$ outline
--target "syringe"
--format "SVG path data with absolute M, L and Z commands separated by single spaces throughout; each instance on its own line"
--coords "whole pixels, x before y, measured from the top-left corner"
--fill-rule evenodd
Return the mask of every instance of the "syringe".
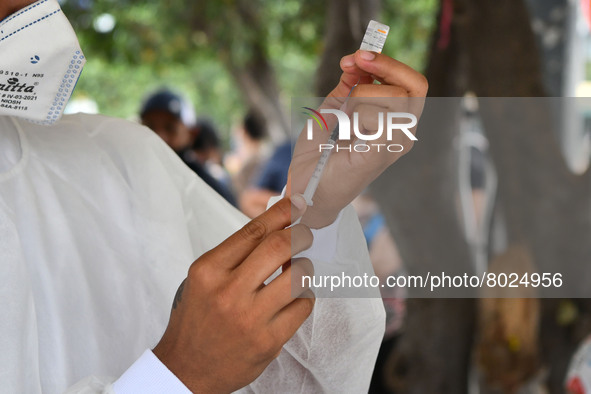
M 371 20 L 368 25 L 360 49 L 381 53 L 389 31 L 389 26 Z M 323 172 L 333 149 L 323 150 L 318 162 L 313 172 L 303 195 L 309 207 L 313 205 L 312 199 L 319 184 Z M 339 130 L 337 125 L 330 135 L 328 142 L 329 146 L 335 146 L 338 139 Z M 341 106 L 340 110 L 344 110 L 353 91 L 359 83 L 359 79 L 356 84 L 352 86 L 351 90 Z
M 318 162 L 310 179 L 303 195 L 304 198 L 308 206 L 312 206 L 313 204 L 312 198 L 317 188 L 321 178 L 321 176 L 331 154 L 333 149 L 329 149 L 327 150 L 323 150 Z M 329 146 L 335 146 L 338 139 L 339 129 L 338 124 L 332 132 L 327 143 Z M 356 84 L 352 86 L 347 97 L 340 108 L 341 111 L 345 109 L 348 100 L 356 86 L 359 84 L 359 79 Z

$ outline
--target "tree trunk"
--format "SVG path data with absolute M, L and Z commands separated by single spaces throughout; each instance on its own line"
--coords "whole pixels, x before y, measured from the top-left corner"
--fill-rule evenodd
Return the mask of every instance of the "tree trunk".
M 204 33 L 217 52 L 220 59 L 226 66 L 235 79 L 245 101 L 251 109 L 263 119 L 271 140 L 276 144 L 283 142 L 289 135 L 289 128 L 283 107 L 280 100 L 279 88 L 273 67 L 266 51 L 267 45 L 267 35 L 260 13 L 261 5 L 253 1 L 241 0 L 229 0 L 223 7 L 211 1 L 199 1 L 188 4 L 186 12 L 191 15 L 193 29 Z
M 254 43 L 252 49 L 252 54 L 245 64 L 238 64 L 230 57 L 227 62 L 227 66 L 237 83 L 243 96 L 250 107 L 260 118 L 264 120 L 268 134 L 272 141 L 277 145 L 281 143 L 287 138 L 289 131 L 283 107 L 279 99 L 279 89 L 273 67 L 260 44 Z
M 337 85 L 342 72 L 339 65 L 341 58 L 358 50 L 369 21 L 375 18 L 379 10 L 380 0 L 329 0 L 326 17 L 326 29 L 324 43 L 324 50 L 316 74 L 316 85 L 315 89 L 317 96 L 324 97 Z
M 571 173 L 564 161 L 552 127 L 551 111 L 541 111 L 539 103 L 480 99 L 484 124 L 498 176 L 498 200 L 504 211 L 509 246 L 522 245 L 532 252 L 532 260 L 538 272 L 572 272 L 585 284 L 591 280 L 587 261 L 591 253 L 590 170 L 579 177 Z M 529 13 L 522 0 L 453 0 L 442 0 L 440 23 L 435 34 L 427 74 L 431 96 L 461 96 L 468 90 L 480 97 L 529 97 L 544 96 L 545 90 L 540 64 L 540 55 L 530 24 Z M 455 128 L 446 127 L 454 122 L 436 110 L 437 121 L 427 112 L 419 127 L 419 140 L 412 152 L 379 179 L 373 188 L 405 262 L 412 273 L 424 273 L 438 261 L 454 258 L 470 273 L 469 257 L 457 221 L 454 217 L 457 176 L 452 142 Z M 474 313 L 470 300 L 417 300 L 409 300 L 407 330 L 399 342 L 394 358 L 405 362 L 392 367 L 394 381 L 401 392 L 466 392 Z M 556 323 L 565 301 L 544 298 L 541 309 L 540 342 L 542 358 L 549 370 L 548 384 L 552 392 L 562 392 L 566 366 L 578 341 L 589 331 L 589 300 L 570 302 L 578 318 L 566 323 Z M 439 350 L 450 345 L 450 351 L 442 364 Z M 442 16 L 451 6 L 453 10 L 452 22 Z M 433 128 L 433 122 L 440 122 L 437 133 L 424 134 Z M 390 184 L 400 185 L 404 192 L 395 193 Z M 532 374 L 524 366 L 523 380 Z M 515 299 L 515 306 L 524 301 Z M 462 306 L 469 312 L 461 314 Z
M 508 103 L 504 105 L 490 104 L 482 114 L 485 128 L 496 131 L 488 134 L 492 156 L 499 175 L 498 195 L 505 212 L 510 245 L 525 242 L 531 247 L 538 272 L 562 272 L 565 276 L 565 283 L 576 277 L 578 283 L 589 283 L 590 273 L 586 263 L 591 255 L 591 214 L 589 204 L 591 200 L 590 171 L 578 176 L 570 172 L 561 154 L 550 111 L 540 111 L 540 103 L 517 106 Z M 471 16 L 461 35 L 465 37 L 471 72 L 471 85 L 477 95 L 483 97 L 543 96 L 545 91 L 540 64 L 540 56 L 529 21 L 529 15 L 523 3 L 510 0 L 483 1 L 476 3 L 464 0 L 466 8 L 470 8 Z M 567 364 L 577 343 L 583 334 L 579 327 L 586 319 L 582 318 L 565 325 L 559 325 L 556 318 L 560 310 L 561 302 L 553 299 L 543 299 L 540 347 L 545 362 L 549 369 L 549 386 L 552 392 L 562 392 Z M 580 318 L 589 314 L 588 301 L 576 302 Z M 557 1 L 557 6 L 564 6 L 563 1 Z
M 436 109 L 427 109 L 420 123 L 418 141 L 411 152 L 389 169 L 372 186 L 372 193 L 378 201 L 410 275 L 424 275 L 428 272 L 441 272 L 440 261 L 455 261 L 455 273 L 472 273 L 470 252 L 463 233 L 461 221 L 456 209 L 458 184 L 457 155 L 453 145 L 458 133 L 459 99 L 444 102 Z M 407 313 L 403 334 L 391 354 L 390 370 L 392 390 L 397 393 L 467 393 L 468 376 L 475 323 L 475 303 L 473 299 L 418 299 L 408 298 Z M 426 75 L 430 83 L 429 96 L 459 96 L 465 89 L 465 65 L 456 37 L 452 34 L 449 41 L 442 44 L 438 28 L 433 38 L 431 55 Z

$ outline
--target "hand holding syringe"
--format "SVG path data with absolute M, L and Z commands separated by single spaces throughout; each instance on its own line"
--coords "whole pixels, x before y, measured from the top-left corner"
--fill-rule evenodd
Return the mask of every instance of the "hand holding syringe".
M 331 114 L 330 120 L 319 118 L 316 126 L 313 119 L 308 119 L 304 132 L 299 135 L 293 154 L 289 172 L 286 194 L 306 193 L 306 203 L 310 204 L 301 222 L 312 228 L 322 228 L 334 223 L 341 211 L 350 203 L 387 168 L 410 151 L 415 141 L 416 125 L 421 115 L 428 86 L 426 78 L 415 70 L 401 62 L 386 55 L 374 51 L 360 50 L 342 58 L 339 65 L 342 71 L 339 82 L 318 108 L 318 113 Z M 342 125 L 334 144 L 328 144 L 328 139 L 336 123 Z M 321 157 L 323 152 L 330 150 L 334 152 L 329 156 Z M 345 110 L 340 109 L 351 91 Z
M 360 49 L 363 50 L 381 53 L 389 30 L 389 26 L 373 21 L 370 21 L 364 36 Z M 319 160 L 310 179 L 303 195 L 309 207 L 313 205 L 313 197 L 321 178 L 322 174 L 331 154 L 332 150 L 323 150 Z M 334 145 L 338 139 L 339 130 L 337 125 L 329 137 L 328 144 Z M 346 107 L 349 99 L 354 89 L 359 84 L 359 80 L 352 87 L 340 108 L 343 111 Z

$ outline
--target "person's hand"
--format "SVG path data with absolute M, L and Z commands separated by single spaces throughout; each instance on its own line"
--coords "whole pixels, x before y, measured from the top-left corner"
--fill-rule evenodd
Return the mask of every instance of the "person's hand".
M 205 393 L 229 393 L 247 385 L 253 381 L 280 352 L 282 347 L 295 333 L 311 312 L 314 304 L 313 294 L 308 289 L 294 290 L 291 283 L 293 275 L 311 275 L 311 262 L 299 258 L 298 264 L 287 264 L 293 255 L 310 247 L 313 239 L 311 231 L 300 223 L 288 229 L 292 218 L 298 219 L 306 209 L 304 199 L 299 195 L 279 201 L 267 211 L 253 220 L 218 246 L 200 257 L 190 267 L 188 276 L 179 288 L 175 298 L 168 327 L 163 337 L 153 352 L 192 392 Z M 285 269 L 280 275 L 267 285 L 263 283 L 283 264 Z
M 364 51 L 358 51 L 354 54 L 346 56 L 341 60 L 342 75 L 340 82 L 323 103 L 319 109 L 339 109 L 353 86 L 357 83 L 346 106 L 346 113 L 359 112 L 360 131 L 365 134 L 374 134 L 378 127 L 378 112 L 408 112 L 420 118 L 428 85 L 425 77 L 411 68 L 385 55 Z M 379 139 L 366 142 L 370 144 L 398 144 L 404 148 L 399 153 L 389 152 L 383 146 L 379 152 L 376 148 L 368 152 L 357 152 L 353 149 L 336 151 L 334 150 L 325 168 L 319 185 L 313 198 L 313 205 L 309 207 L 302 221 L 313 228 L 323 227 L 333 222 L 340 211 L 390 165 L 411 149 L 413 142 L 402 132 L 394 132 L 392 140 L 387 140 L 386 125 L 384 120 L 384 132 Z M 328 132 L 316 129 L 311 140 L 307 140 L 307 132 L 302 132 L 296 144 L 290 170 L 287 194 L 303 193 L 320 156 L 319 145 L 327 142 L 329 134 L 336 125 L 336 116 L 330 115 L 324 117 L 328 123 Z M 355 141 L 337 141 L 340 147 L 351 145 Z M 416 127 L 409 130 L 414 134 Z M 402 119 L 401 124 L 409 121 Z M 381 84 L 374 84 L 375 80 Z

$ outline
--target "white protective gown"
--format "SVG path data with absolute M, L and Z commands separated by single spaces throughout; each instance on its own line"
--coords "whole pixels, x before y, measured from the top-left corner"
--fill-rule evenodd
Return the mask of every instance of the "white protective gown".
M 78 392 L 112 392 L 110 382 L 114 381 L 147 349 L 155 346 L 166 327 L 174 294 L 192 262 L 245 224 L 247 219 L 196 177 L 156 135 L 137 124 L 101 116 L 71 115 L 52 126 L 42 126 L 0 115 L 0 334 L 0 393 L 60 393 L 79 381 Z M 384 328 L 384 312 L 380 299 L 318 299 L 314 311 L 280 355 L 257 380 L 240 392 L 273 393 L 366 393 Z M 372 273 L 367 252 L 362 261 L 346 261 L 345 256 L 358 255 L 365 242 L 353 211 L 348 206 L 338 224 L 337 263 L 360 265 Z

